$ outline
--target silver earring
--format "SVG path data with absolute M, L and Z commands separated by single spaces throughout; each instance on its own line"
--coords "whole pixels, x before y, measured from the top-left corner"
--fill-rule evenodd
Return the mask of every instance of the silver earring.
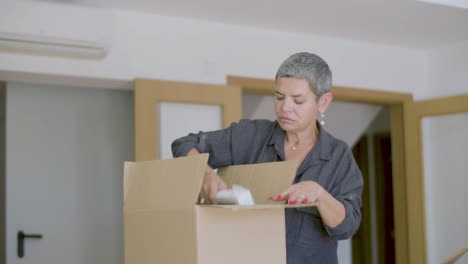
M 320 117 L 321 117 L 319 122 L 321 126 L 324 126 L 325 125 L 325 121 L 324 120 L 325 116 L 324 113 L 320 113 Z

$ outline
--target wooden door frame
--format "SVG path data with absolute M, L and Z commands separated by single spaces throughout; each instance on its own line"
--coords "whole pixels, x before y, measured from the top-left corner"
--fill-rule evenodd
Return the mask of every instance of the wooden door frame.
M 383 105 L 389 107 L 391 119 L 392 154 L 393 165 L 392 170 L 395 234 L 395 254 L 396 263 L 419 263 L 423 264 L 427 262 L 426 249 L 425 210 L 422 170 L 414 168 L 420 166 L 407 166 L 407 164 L 421 164 L 414 161 L 420 153 L 414 153 L 414 149 L 420 149 L 414 140 L 417 132 L 414 121 L 414 104 L 412 95 L 408 93 L 399 93 L 335 86 L 331 89 L 335 99 L 345 101 L 360 103 Z M 243 77 L 237 76 L 227 76 L 227 84 L 240 86 L 243 92 L 268 95 L 274 95 L 274 80 Z
M 135 135 L 135 160 L 138 161 L 158 159 L 159 157 L 158 149 L 159 143 L 157 139 L 159 134 L 159 117 L 155 106 L 160 102 L 169 102 L 195 104 L 222 105 L 222 126 L 227 127 L 233 122 L 237 121 L 241 118 L 242 112 L 242 97 L 240 87 L 232 85 L 215 85 L 195 83 L 169 81 L 145 79 L 136 79 L 134 83 Z
M 461 95 L 453 96 L 439 98 L 435 99 L 423 100 L 414 102 L 415 112 L 416 117 L 420 120 L 425 117 L 434 116 L 448 115 L 453 114 L 464 113 L 468 112 L 468 94 Z
M 408 187 L 415 191 L 408 196 L 408 208 L 417 209 L 418 205 L 425 214 L 424 172 L 422 136 L 422 118 L 432 116 L 436 116 L 463 113 L 468 112 L 468 94 L 463 95 L 446 97 L 419 101 L 404 105 L 405 120 L 404 124 L 405 128 L 406 156 L 406 164 L 415 164 L 415 166 L 406 166 L 406 174 L 412 176 L 407 178 Z M 413 222 L 414 225 L 420 224 L 421 226 L 409 230 L 409 242 L 415 252 L 422 252 L 426 253 L 426 242 L 425 238 L 426 226 L 425 218 L 422 218 L 420 223 Z M 417 216 L 417 212 L 413 212 L 409 211 L 409 218 L 414 220 Z M 427 263 L 427 257 L 424 253 L 424 263 Z M 424 232 L 424 237 L 419 235 L 419 232 Z M 416 192 L 420 195 L 415 195 Z

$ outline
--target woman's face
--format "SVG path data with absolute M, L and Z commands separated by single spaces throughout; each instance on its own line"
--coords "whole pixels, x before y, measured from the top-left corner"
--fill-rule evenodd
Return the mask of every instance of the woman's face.
M 277 119 L 282 129 L 289 132 L 299 132 L 315 128 L 316 117 L 320 107 L 319 103 L 316 99 L 316 95 L 311 90 L 308 83 L 305 79 L 289 78 L 279 78 L 276 80 L 275 109 Z

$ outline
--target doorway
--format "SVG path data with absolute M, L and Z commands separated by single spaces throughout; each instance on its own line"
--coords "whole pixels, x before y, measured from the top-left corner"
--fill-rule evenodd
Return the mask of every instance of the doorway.
M 395 263 L 395 249 L 394 224 L 392 170 L 391 149 L 391 140 L 390 133 L 372 131 L 372 124 L 366 132 L 352 148 L 353 154 L 358 165 L 362 173 L 365 186 L 362 195 L 362 220 L 359 228 L 352 238 L 352 263 L 360 263 L 364 264 L 373 263 Z M 379 120 L 378 116 L 373 123 Z
M 393 196 L 394 216 L 394 227 L 395 263 L 410 263 L 412 259 L 414 263 L 425 263 L 425 238 L 424 225 L 419 224 L 424 221 L 424 208 L 420 207 L 416 207 L 414 203 L 408 201 L 407 196 L 423 199 L 423 190 L 415 184 L 407 185 L 409 168 L 405 166 L 406 156 L 408 150 L 404 143 L 404 138 L 408 136 L 408 131 L 403 129 L 403 124 L 408 125 L 410 118 L 408 118 L 408 109 L 411 105 L 413 101 L 411 94 L 387 92 L 360 89 L 343 87 L 333 87 L 334 99 L 348 102 L 361 103 L 389 107 L 390 124 L 392 168 L 391 176 Z M 240 86 L 244 93 L 248 93 L 264 95 L 272 95 L 274 92 L 274 80 L 252 78 L 233 76 L 227 76 L 227 84 Z M 421 178 L 413 178 L 414 183 L 423 181 Z M 410 240 L 410 229 L 413 235 Z
M 375 165 L 375 185 L 376 195 L 377 231 L 378 253 L 378 263 L 388 264 L 395 263 L 395 248 L 394 229 L 393 198 L 392 170 L 391 147 L 391 138 L 389 133 L 384 133 L 380 134 L 377 134 L 373 137 Z
M 7 193 L 6 232 L 1 234 L 6 238 L 6 263 L 12 264 L 43 263 L 123 263 L 122 177 L 122 165 L 125 160 L 134 160 L 133 149 L 133 95 L 127 91 L 108 90 L 79 87 L 44 85 L 24 83 L 7 83 L 6 110 L 6 182 Z M 43 238 L 19 239 L 19 231 L 29 234 L 41 234 Z M 18 254 L 18 243 L 23 240 L 23 254 Z

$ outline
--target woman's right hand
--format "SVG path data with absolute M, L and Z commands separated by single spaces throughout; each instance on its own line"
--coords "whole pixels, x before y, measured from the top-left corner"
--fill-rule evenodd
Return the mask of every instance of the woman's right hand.
M 218 191 L 228 188 L 224 182 L 208 164 L 205 170 L 205 175 L 203 180 L 201 192 L 201 196 L 204 200 L 204 204 L 216 204 L 216 195 Z M 196 148 L 192 148 L 187 154 L 187 156 L 193 155 L 200 154 L 200 153 Z
M 205 173 L 204 179 L 203 180 L 201 193 L 205 204 L 216 204 L 216 195 L 218 191 L 228 188 L 224 182 L 220 177 L 211 167 L 207 166 Z

